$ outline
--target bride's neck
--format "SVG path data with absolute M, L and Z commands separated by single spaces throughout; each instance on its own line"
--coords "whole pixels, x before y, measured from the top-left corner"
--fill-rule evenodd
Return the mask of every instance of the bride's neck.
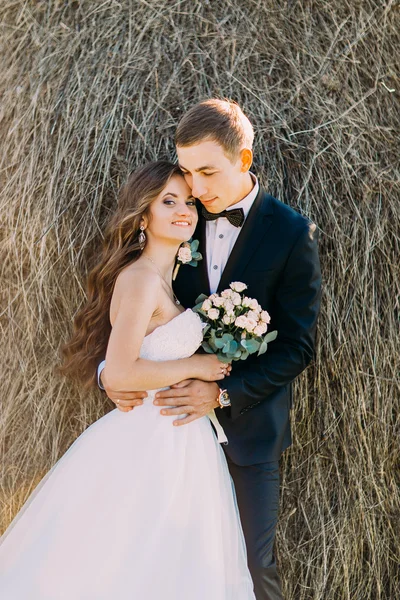
M 172 276 L 175 263 L 175 259 L 180 245 L 168 246 L 148 243 L 142 253 L 141 257 L 145 257 L 151 261 L 159 271 L 168 284 L 172 285 Z

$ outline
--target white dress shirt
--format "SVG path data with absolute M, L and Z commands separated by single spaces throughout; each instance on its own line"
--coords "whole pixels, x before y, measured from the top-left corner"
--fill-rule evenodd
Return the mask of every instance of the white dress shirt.
M 222 274 L 234 245 L 240 233 L 241 227 L 236 227 L 230 223 L 226 217 L 220 217 L 213 221 L 207 221 L 206 226 L 206 244 L 207 266 L 211 294 L 217 290 Z M 246 219 L 259 190 L 259 184 L 255 175 L 250 173 L 254 186 L 250 193 L 240 201 L 225 210 L 234 210 L 232 209 L 242 208 L 244 212 L 244 218 Z

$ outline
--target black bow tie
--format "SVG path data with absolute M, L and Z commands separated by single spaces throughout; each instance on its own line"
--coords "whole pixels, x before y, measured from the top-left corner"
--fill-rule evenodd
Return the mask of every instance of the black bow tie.
M 217 219 L 221 217 L 226 217 L 233 226 L 238 227 L 242 227 L 244 220 L 244 212 L 242 208 L 240 208 L 229 210 L 225 210 L 219 213 L 209 213 L 203 205 L 202 210 L 202 214 L 207 221 L 212 221 Z

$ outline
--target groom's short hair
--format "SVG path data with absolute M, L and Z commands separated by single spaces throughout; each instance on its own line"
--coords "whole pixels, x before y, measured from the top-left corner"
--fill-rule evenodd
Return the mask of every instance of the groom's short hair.
M 239 106 L 234 101 L 215 99 L 208 99 L 195 105 L 185 113 L 178 124 L 175 139 L 176 146 L 187 147 L 208 140 L 214 141 L 221 145 L 230 160 L 236 159 L 242 148 L 252 148 L 254 133 L 252 125 Z

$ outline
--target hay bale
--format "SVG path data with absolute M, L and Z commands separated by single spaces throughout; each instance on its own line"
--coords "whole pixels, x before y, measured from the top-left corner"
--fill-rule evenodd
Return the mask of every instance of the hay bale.
M 179 2 L 169 0 L 73 1 L 6 0 L 2 3 L 1 126 L 1 301 L 2 358 L 0 439 L 2 451 L 1 473 L 2 529 L 7 525 L 45 471 L 58 459 L 82 430 L 112 407 L 100 393 L 83 393 L 53 375 L 60 345 L 69 335 L 73 316 L 83 299 L 83 280 L 98 248 L 105 221 L 115 205 L 117 190 L 129 171 L 151 158 L 174 157 L 173 134 L 179 116 L 198 99 L 215 95 L 233 98 L 243 106 L 256 128 L 255 170 L 269 191 L 315 221 L 320 227 L 324 291 L 316 361 L 297 382 L 293 418 L 294 444 L 283 460 L 282 512 L 278 537 L 278 554 L 287 600 L 394 600 L 399 588 L 398 565 L 400 556 L 399 429 L 399 180 L 399 65 L 395 58 L 400 40 L 399 9 L 394 1 L 353 0 L 313 1 L 234 0 Z

